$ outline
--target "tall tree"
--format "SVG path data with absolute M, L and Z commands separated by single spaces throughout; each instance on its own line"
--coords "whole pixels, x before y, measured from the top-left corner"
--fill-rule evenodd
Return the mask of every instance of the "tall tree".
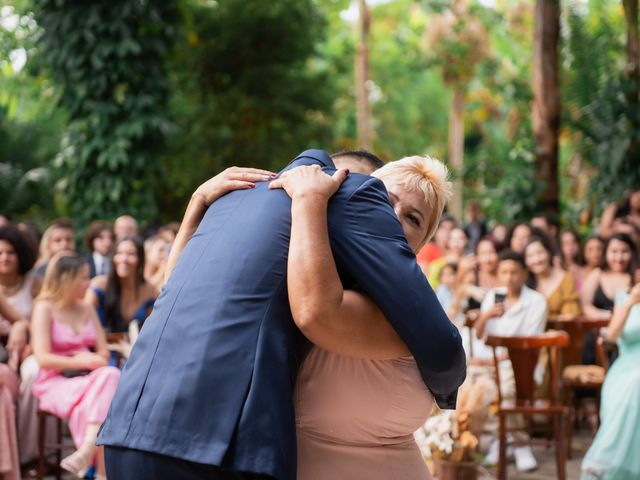
M 175 24 L 180 18 L 174 2 L 170 0 L 114 0 L 110 2 L 84 2 L 76 0 L 36 0 L 36 21 L 44 28 L 39 47 L 43 58 L 61 91 L 60 104 L 69 114 L 69 121 L 56 162 L 61 168 L 64 178 L 60 185 L 68 202 L 66 211 L 83 225 L 96 218 L 112 218 L 126 211 L 143 219 L 157 215 L 157 205 L 154 197 L 153 182 L 159 176 L 158 157 L 168 125 L 165 108 L 168 78 L 164 62 L 166 54 L 170 51 L 175 32 Z
M 640 128 L 640 45 L 638 27 L 638 0 L 623 0 L 627 34 L 626 54 L 627 54 L 625 70 L 625 74 L 629 82 L 629 86 L 627 95 L 630 113 L 629 118 L 633 130 L 637 132 Z M 627 155 L 631 160 L 636 162 L 640 161 L 638 139 L 635 135 L 628 144 Z
M 172 104 L 176 112 L 175 120 L 179 134 L 174 136 L 167 154 L 163 158 L 163 166 L 176 173 L 162 185 L 161 205 L 163 212 L 178 216 L 195 184 L 229 166 L 238 165 L 280 169 L 300 151 L 312 147 L 329 148 L 331 118 L 328 114 L 334 97 L 333 81 L 325 61 L 316 57 L 317 44 L 324 36 L 327 22 L 322 12 L 313 0 L 279 0 L 275 2 L 260 0 L 226 0 L 222 2 L 203 2 L 198 0 L 185 3 L 186 28 L 185 42 L 179 42 L 173 65 Z M 351 71 L 353 54 L 346 59 Z
M 534 135 L 536 141 L 535 178 L 545 186 L 539 197 L 539 201 L 544 210 L 555 213 L 559 213 L 558 150 L 558 143 L 561 109 L 559 79 L 558 54 L 558 45 L 560 29 L 560 9 L 558 0 L 536 0 L 534 20 L 533 70 L 533 102 L 532 123 Z
M 450 213 L 461 219 L 463 215 L 463 177 L 462 179 L 464 156 L 464 116 L 466 101 L 466 89 L 474 74 L 476 66 L 487 53 L 489 46 L 489 37 L 483 25 L 470 11 L 466 0 L 454 0 L 450 9 L 434 18 L 427 32 L 430 47 L 441 66 L 444 81 L 453 91 L 449 115 L 448 161 L 454 172 L 453 195 L 448 207 Z
M 367 82 L 369 78 L 369 34 L 371 22 L 371 13 L 367 5 L 366 0 L 359 0 L 358 41 L 356 45 L 355 66 L 355 82 L 357 121 L 357 128 L 358 144 L 363 148 L 368 149 L 372 149 L 372 135 L 370 117 L 369 94 L 368 86 Z

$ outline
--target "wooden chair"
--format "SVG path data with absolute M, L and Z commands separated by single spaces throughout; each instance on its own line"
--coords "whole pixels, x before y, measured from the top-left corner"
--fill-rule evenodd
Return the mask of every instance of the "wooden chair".
M 474 331 L 474 326 L 477 319 L 479 315 L 479 309 L 475 309 L 465 312 L 465 318 L 464 327 L 468 328 L 469 340 L 469 358 L 473 357 L 473 346 L 474 340 L 473 342 L 475 332 Z
M 106 339 L 108 346 L 115 345 L 119 344 L 122 341 L 127 341 L 128 337 L 126 333 L 120 332 L 106 332 Z M 115 358 L 116 366 L 121 369 L 126 362 L 126 358 L 118 352 L 113 349 L 109 348 L 112 358 Z
M 56 480 L 61 480 L 62 476 L 62 468 L 59 466 L 62 459 L 62 453 L 63 449 L 74 449 L 73 443 L 63 443 L 63 420 L 60 418 L 48 412 L 42 410 L 38 410 L 38 451 L 39 455 L 38 462 L 38 472 L 37 476 L 38 480 L 44 480 L 47 464 L 46 460 L 48 451 L 54 450 L 56 455 L 56 465 L 57 467 L 55 476 Z M 47 423 L 49 417 L 54 417 L 56 426 L 56 442 L 53 444 L 45 444 Z
M 595 319 L 581 316 L 570 320 L 550 320 L 547 325 L 556 329 L 565 331 L 569 336 L 570 342 L 563 352 L 562 379 L 562 387 L 565 394 L 565 402 L 570 408 L 567 418 L 567 457 L 572 459 L 572 444 L 573 430 L 576 414 L 576 390 L 595 390 L 597 394 L 596 399 L 598 412 L 599 410 L 599 395 L 606 374 L 607 366 L 606 356 L 604 352 L 603 341 L 599 334 L 600 329 L 608 326 L 609 319 Z M 590 331 L 596 332 L 596 365 L 582 365 L 582 353 L 586 335 Z
M 558 395 L 559 349 L 569 344 L 569 337 L 566 332 L 551 331 L 535 336 L 506 337 L 490 336 L 484 342 L 493 349 L 494 360 L 496 364 L 495 375 L 499 398 L 498 404 L 499 434 L 500 448 L 497 469 L 497 479 L 502 480 L 506 479 L 506 449 L 507 437 L 506 416 L 518 414 L 530 418 L 534 415 L 547 415 L 553 418 L 554 432 L 554 440 L 530 439 L 526 441 L 513 441 L 513 445 L 530 444 L 555 444 L 556 450 L 557 476 L 559 480 L 565 480 L 564 418 L 567 409 L 559 400 Z M 540 351 L 544 348 L 549 349 L 550 366 L 551 376 L 549 401 L 534 400 L 535 385 L 534 374 Z M 508 402 L 503 400 L 500 385 L 500 377 L 497 348 L 502 347 L 507 349 L 514 373 L 516 396 L 515 402 Z

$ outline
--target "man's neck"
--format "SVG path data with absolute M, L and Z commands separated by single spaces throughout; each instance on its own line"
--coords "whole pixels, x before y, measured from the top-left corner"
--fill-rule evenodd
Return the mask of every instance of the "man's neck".
M 522 291 L 522 287 L 516 291 L 508 290 L 507 293 L 507 300 L 511 303 L 516 303 L 520 298 Z

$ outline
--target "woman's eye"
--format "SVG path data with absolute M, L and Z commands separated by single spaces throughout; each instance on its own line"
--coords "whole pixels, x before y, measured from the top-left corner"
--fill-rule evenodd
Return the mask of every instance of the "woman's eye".
M 414 225 L 418 227 L 420 226 L 420 222 L 416 216 L 412 215 L 407 215 L 407 217 Z

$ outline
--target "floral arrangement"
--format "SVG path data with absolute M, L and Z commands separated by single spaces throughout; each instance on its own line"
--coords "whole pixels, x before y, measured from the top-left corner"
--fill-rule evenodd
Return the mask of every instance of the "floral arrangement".
M 478 438 L 474 434 L 467 430 L 461 431 L 456 412 L 452 411 L 444 411 L 436 415 L 431 416 L 426 422 L 414 435 L 424 457 L 427 458 L 442 459 L 456 462 L 467 461 L 473 461 L 478 444 Z
M 477 407 L 481 404 L 476 396 L 479 392 L 465 392 L 461 391 L 458 400 L 458 407 L 456 411 L 441 411 L 434 408 L 434 412 L 421 428 L 413 434 L 424 457 L 455 462 L 467 462 L 475 460 L 479 441 L 478 436 L 482 429 L 488 413 Z

